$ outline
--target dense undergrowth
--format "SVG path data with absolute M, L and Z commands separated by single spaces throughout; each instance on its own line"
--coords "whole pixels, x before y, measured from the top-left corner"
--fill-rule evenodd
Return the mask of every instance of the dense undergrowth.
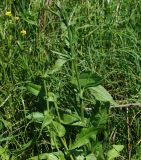
M 141 159 L 141 136 L 140 122 L 141 118 L 140 109 L 136 108 L 110 108 L 117 105 L 140 102 L 141 96 L 140 90 L 141 80 L 141 71 L 140 67 L 141 59 L 141 2 L 133 0 L 118 1 L 94 0 L 59 0 L 52 1 L 36 0 L 1 0 L 0 3 L 0 159 L 5 160 L 27 159 L 32 160 L 40 159 L 59 160 L 105 160 L 120 159 L 137 160 Z

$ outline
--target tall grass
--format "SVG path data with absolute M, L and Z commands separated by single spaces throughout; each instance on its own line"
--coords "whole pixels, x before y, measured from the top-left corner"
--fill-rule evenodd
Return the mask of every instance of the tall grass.
M 122 159 L 141 159 L 140 134 L 140 109 L 114 109 L 108 114 L 110 104 L 100 99 L 92 92 L 91 88 L 96 87 L 100 84 L 104 86 L 110 93 L 117 103 L 125 103 L 140 102 L 140 87 L 141 81 L 140 77 L 141 73 L 140 66 L 141 53 L 140 22 L 141 7 L 140 1 L 123 0 L 117 1 L 85 1 L 81 0 L 75 1 L 64 0 L 60 1 L 50 1 L 46 4 L 43 0 L 13 1 L 4 0 L 0 2 L 0 110 L 0 153 L 1 159 L 27 159 L 31 157 L 34 159 L 44 159 L 51 153 L 59 159 L 61 156 L 65 159 L 82 159 L 87 158 L 108 159 L 110 154 L 109 150 L 112 149 L 112 145 L 123 145 L 124 147 L 119 158 Z M 78 137 L 93 132 L 95 137 L 87 137 L 88 143 L 84 145 L 76 144 Z M 7 12 L 11 12 L 11 15 L 6 15 Z M 25 35 L 20 31 L 26 31 Z M 91 107 L 90 111 L 85 111 Z M 102 90 L 104 94 L 106 90 Z M 44 125 L 47 126 L 45 130 Z

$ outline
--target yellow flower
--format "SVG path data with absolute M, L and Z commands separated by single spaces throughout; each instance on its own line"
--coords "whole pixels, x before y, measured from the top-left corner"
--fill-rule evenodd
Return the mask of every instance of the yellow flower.
M 26 34 L 26 30 L 22 29 L 24 30 L 20 30 L 22 31 L 20 32 L 22 35 L 23 36 L 27 35 Z
M 6 16 L 11 17 L 12 13 L 11 15 L 11 11 L 7 11 L 5 14 Z
M 17 16 L 15 18 L 18 22 L 20 18 Z

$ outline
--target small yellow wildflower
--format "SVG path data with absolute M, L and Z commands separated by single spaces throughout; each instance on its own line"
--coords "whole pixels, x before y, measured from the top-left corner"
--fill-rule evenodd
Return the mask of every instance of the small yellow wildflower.
M 20 18 L 17 16 L 15 18 L 18 22 Z
M 26 30 L 22 29 L 24 30 L 20 30 L 22 31 L 20 32 L 22 35 L 23 36 L 27 35 L 26 34 Z
M 5 14 L 6 16 L 11 17 L 12 13 L 11 15 L 11 11 L 7 11 Z

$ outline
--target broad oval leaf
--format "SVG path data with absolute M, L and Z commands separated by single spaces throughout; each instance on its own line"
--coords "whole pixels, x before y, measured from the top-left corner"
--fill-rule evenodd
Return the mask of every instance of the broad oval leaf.
M 109 102 L 114 105 L 117 105 L 115 101 L 114 101 L 112 97 L 109 93 L 103 86 L 99 85 L 95 87 L 90 87 L 89 89 L 92 95 L 98 100 L 104 102 Z
M 90 154 L 86 156 L 86 160 L 97 160 L 97 159 L 94 154 L 90 153 L 92 154 Z
M 48 160 L 59 160 L 58 157 L 51 153 L 48 155 Z
M 80 155 L 76 157 L 76 160 L 85 160 L 85 157 L 82 155 Z
M 64 126 L 60 123 L 56 121 L 52 121 L 53 126 L 56 132 L 58 137 L 63 137 L 65 135 L 66 131 Z
M 56 152 L 53 152 L 49 154 L 49 159 L 47 160 L 56 160 L 54 159 L 50 159 L 53 158 L 50 156 L 54 156 L 54 158 L 55 158 L 56 156 L 57 160 L 65 160 L 64 153 L 60 151 Z

